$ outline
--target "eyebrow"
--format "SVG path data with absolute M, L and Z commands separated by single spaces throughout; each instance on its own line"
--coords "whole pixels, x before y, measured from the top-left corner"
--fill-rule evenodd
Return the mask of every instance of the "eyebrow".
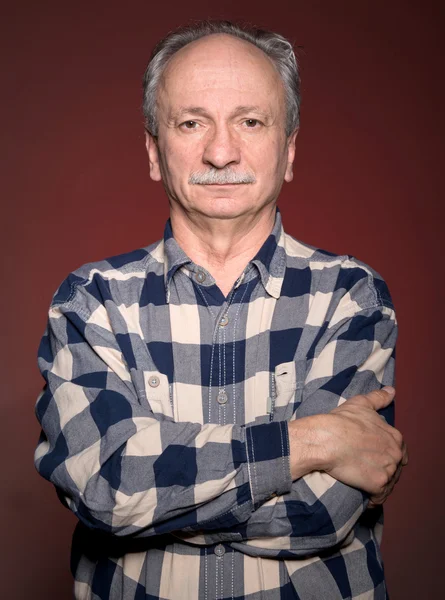
M 190 106 L 188 107 L 182 107 L 177 111 L 175 111 L 172 115 L 173 118 L 176 118 L 184 116 L 186 114 L 198 115 L 203 116 L 207 116 L 207 112 L 203 107 L 195 106 Z
M 240 105 L 232 112 L 232 116 L 235 117 L 245 113 L 255 113 L 264 117 L 269 117 L 271 116 L 269 112 L 262 109 L 259 106 L 255 105 Z
M 178 110 L 171 114 L 170 120 L 175 120 L 180 118 L 186 115 L 194 115 L 208 117 L 210 116 L 208 112 L 205 108 L 198 106 L 190 106 L 188 107 L 182 107 L 178 109 Z M 271 117 L 270 113 L 263 110 L 259 106 L 253 105 L 238 105 L 232 112 L 230 116 L 233 118 L 239 116 L 244 113 L 255 113 L 265 118 L 269 118 Z

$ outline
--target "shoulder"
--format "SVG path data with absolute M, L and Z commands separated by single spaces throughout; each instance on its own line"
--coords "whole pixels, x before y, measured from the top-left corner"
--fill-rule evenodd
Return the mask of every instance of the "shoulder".
M 287 266 L 291 269 L 298 269 L 305 268 L 310 273 L 311 285 L 311 294 L 319 293 L 330 294 L 338 298 L 342 297 L 342 305 L 347 301 L 356 304 L 357 309 L 362 309 L 382 306 L 392 309 L 394 308 L 388 286 L 382 276 L 369 265 L 352 255 L 339 255 L 316 247 L 297 240 L 288 234 L 284 234 L 284 247 L 286 252 Z
M 161 240 L 146 247 L 106 258 L 102 260 L 87 263 L 72 271 L 60 284 L 53 297 L 51 306 L 57 306 L 71 302 L 79 291 L 82 290 L 95 295 L 94 290 L 101 287 L 109 289 L 111 283 L 115 286 L 126 286 L 131 281 L 144 280 L 150 272 L 162 274 L 163 270 L 163 241 Z

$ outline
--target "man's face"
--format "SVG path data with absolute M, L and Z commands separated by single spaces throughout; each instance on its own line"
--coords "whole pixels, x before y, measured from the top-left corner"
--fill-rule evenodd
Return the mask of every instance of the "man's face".
M 296 132 L 287 138 L 285 131 L 286 114 L 283 83 L 267 56 L 253 45 L 227 35 L 211 35 L 188 45 L 175 54 L 163 74 L 157 97 L 158 137 L 156 141 L 147 134 L 147 147 L 149 155 L 151 179 L 158 181 L 162 179 L 173 210 L 180 210 L 213 218 L 235 218 L 246 214 L 254 215 L 267 205 L 276 200 L 284 180 L 291 181 Z

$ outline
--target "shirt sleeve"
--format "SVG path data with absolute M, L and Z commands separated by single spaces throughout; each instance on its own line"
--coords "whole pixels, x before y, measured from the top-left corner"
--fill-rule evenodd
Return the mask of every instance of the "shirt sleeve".
M 351 290 L 339 304 L 326 326 L 312 345 L 307 357 L 292 419 L 327 413 L 352 396 L 366 393 L 394 383 L 395 349 L 397 334 L 397 324 L 395 314 L 390 301 L 385 301 L 377 294 L 377 302 L 369 303 L 367 308 L 361 308 L 367 301 L 358 301 L 367 282 L 361 280 L 357 290 Z M 352 539 L 354 527 L 364 514 L 369 500 L 367 494 L 336 480 L 326 473 L 313 472 L 293 482 L 290 492 L 267 500 L 243 523 L 231 529 L 233 547 L 252 556 L 288 558 L 309 556 L 330 548 L 339 547 Z M 228 541 L 228 533 L 211 532 L 203 536 L 202 543 Z M 390 424 L 394 425 L 394 403 L 380 412 Z M 369 523 L 382 516 L 380 509 L 374 509 Z
M 39 348 L 39 366 L 45 381 L 45 387 L 37 402 L 36 413 L 42 427 L 41 437 L 35 454 L 35 464 L 40 474 L 55 485 L 62 500 L 86 526 L 114 535 L 151 536 L 191 527 L 218 529 L 227 528 L 246 520 L 256 507 L 273 493 L 281 494 L 289 491 L 291 486 L 286 423 L 280 422 L 250 427 L 179 422 L 153 411 L 140 384 L 138 373 L 127 367 L 119 337 L 106 321 L 104 306 L 93 309 L 102 310 L 103 320 L 92 318 L 91 300 L 83 286 L 64 282 L 63 288 L 71 290 L 68 298 L 51 304 L 48 326 Z

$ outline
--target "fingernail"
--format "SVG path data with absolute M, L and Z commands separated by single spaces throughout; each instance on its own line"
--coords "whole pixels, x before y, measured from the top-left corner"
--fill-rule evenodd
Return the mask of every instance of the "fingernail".
M 389 394 L 393 394 L 395 393 L 395 389 L 391 386 L 386 386 L 381 389 Z

